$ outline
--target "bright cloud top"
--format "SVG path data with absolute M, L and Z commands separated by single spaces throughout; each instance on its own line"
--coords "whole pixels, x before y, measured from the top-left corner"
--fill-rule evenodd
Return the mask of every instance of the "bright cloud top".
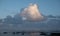
M 39 11 L 38 8 L 37 4 L 30 4 L 26 9 L 25 7 L 21 14 L 23 20 L 34 21 L 39 21 L 43 19 L 43 17 Z

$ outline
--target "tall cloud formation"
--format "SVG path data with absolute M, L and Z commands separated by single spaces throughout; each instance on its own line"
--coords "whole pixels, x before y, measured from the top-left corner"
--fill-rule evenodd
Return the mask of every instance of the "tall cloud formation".
M 20 15 L 21 15 L 23 20 L 34 21 L 39 21 L 43 20 L 43 17 L 39 11 L 38 8 L 37 4 L 33 4 L 31 3 L 28 7 L 23 9 Z

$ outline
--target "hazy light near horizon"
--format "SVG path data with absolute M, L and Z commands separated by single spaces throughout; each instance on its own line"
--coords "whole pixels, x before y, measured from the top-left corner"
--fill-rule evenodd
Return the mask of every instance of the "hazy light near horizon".
M 37 4 L 31 4 L 33 3 L 29 4 L 30 5 L 26 8 L 24 8 L 24 9 L 21 14 L 21 15 L 23 18 L 23 20 L 34 21 L 39 21 L 43 19 L 43 17 L 39 11 L 38 6 Z
M 22 17 L 22 20 L 26 20 L 27 18 L 26 17 Z

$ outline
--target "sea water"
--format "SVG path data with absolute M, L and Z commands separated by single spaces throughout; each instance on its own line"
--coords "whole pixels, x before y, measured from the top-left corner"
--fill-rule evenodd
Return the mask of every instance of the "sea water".
M 21 34 L 23 33 L 16 34 L 8 33 L 6 34 L 0 33 L 0 36 L 44 36 L 46 35 L 40 35 L 40 33 L 26 33 L 23 35 Z

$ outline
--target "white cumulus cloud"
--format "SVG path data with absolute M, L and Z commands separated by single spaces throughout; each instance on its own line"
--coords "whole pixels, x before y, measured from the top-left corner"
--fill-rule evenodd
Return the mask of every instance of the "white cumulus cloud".
M 43 19 L 43 17 L 39 11 L 37 4 L 33 4 L 31 3 L 26 9 L 25 7 L 21 14 L 22 17 L 26 17 L 24 19 L 28 20 L 29 21 L 39 21 Z

